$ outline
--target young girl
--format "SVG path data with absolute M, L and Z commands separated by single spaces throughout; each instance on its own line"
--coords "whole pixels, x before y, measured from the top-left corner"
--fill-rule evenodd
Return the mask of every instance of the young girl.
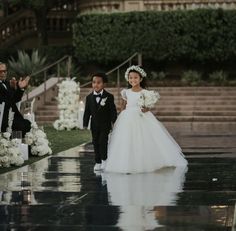
M 130 66 L 125 73 L 125 77 L 128 82 L 129 88 L 121 91 L 123 102 L 122 110 L 114 126 L 108 147 L 108 158 L 106 162 L 106 166 L 105 171 L 109 172 L 128 173 L 133 173 L 152 172 L 164 167 L 177 166 L 186 166 L 187 162 L 182 153 L 180 146 L 175 141 L 162 124 L 155 117 L 149 110 L 148 108 L 140 107 L 139 101 L 142 94 L 146 92 L 145 86 L 146 74 L 144 70 L 138 66 Z

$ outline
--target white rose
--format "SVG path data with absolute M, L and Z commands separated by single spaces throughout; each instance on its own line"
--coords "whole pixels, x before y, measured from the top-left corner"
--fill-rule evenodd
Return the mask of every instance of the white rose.
M 4 134 L 3 132 L 3 137 L 7 139 L 9 139 L 11 137 L 11 133 L 7 132 L 5 132 Z

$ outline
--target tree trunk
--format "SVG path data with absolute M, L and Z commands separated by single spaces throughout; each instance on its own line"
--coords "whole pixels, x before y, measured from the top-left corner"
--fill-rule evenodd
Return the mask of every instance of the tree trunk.
M 3 17 L 7 17 L 8 15 L 8 9 L 9 5 L 7 0 L 3 0 L 2 3 L 3 13 Z
M 36 19 L 37 30 L 38 36 L 38 40 L 39 46 L 46 45 L 48 45 L 48 40 L 47 23 L 47 15 L 48 11 L 45 9 L 39 9 L 34 11 Z

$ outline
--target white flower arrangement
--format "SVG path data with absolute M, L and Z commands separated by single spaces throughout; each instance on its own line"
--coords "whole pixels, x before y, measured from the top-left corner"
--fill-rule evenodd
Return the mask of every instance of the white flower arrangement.
M 12 126 L 14 117 L 14 113 L 11 108 L 9 111 L 8 120 L 8 125 L 7 132 L 3 133 L 0 133 L 0 167 L 10 167 L 11 165 L 20 166 L 24 163 L 24 160 L 20 151 L 19 147 L 19 143 L 18 141 L 14 139 L 10 140 L 10 139 L 12 132 Z
M 143 78 L 147 77 L 147 75 L 145 71 L 140 67 L 136 65 L 133 65 L 128 68 L 127 69 L 125 73 L 125 78 L 128 83 L 129 75 L 129 74 L 131 71 L 135 71 L 139 73 L 142 77 Z
M 0 167 L 10 167 L 11 165 L 20 166 L 24 163 L 24 159 L 22 157 L 20 150 L 18 146 L 18 141 L 14 140 L 15 139 L 11 140 L 10 139 L 11 134 L 8 132 L 4 132 L 6 133 L 0 134 Z
M 138 106 L 141 108 L 153 108 L 155 104 L 160 98 L 160 96 L 158 92 L 154 91 L 142 90 L 140 96 L 139 100 L 138 101 Z
M 31 146 L 31 151 L 32 155 L 39 156 L 43 156 L 48 154 L 51 155 L 52 153 L 52 151 L 49 145 L 49 140 L 48 142 L 47 136 L 44 131 L 39 128 L 35 122 L 31 123 L 31 128 L 30 132 L 26 133 L 25 138 L 26 145 L 27 144 Z
M 101 106 L 105 106 L 106 102 L 108 97 L 104 98 L 103 97 L 100 103 Z
M 72 129 L 79 128 L 78 114 L 79 108 L 80 83 L 76 83 L 73 79 L 68 78 L 59 84 L 58 85 L 59 88 L 58 99 L 59 119 L 55 121 L 53 125 L 56 130 L 70 130 Z
M 12 108 L 10 108 L 8 116 L 8 124 L 7 131 L 10 135 L 11 137 L 12 132 L 12 128 L 14 117 L 15 112 L 12 111 Z

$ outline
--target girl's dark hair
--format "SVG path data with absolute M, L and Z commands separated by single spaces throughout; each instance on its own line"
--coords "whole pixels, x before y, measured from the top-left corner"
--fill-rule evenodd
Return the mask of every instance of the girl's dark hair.
M 103 83 L 107 83 L 108 82 L 108 78 L 106 74 L 103 72 L 97 72 L 99 73 L 94 73 L 91 78 L 92 81 L 94 76 L 95 78 L 95 76 L 98 77 L 102 78 L 103 82 Z
M 148 88 L 147 87 L 147 82 L 146 78 L 143 78 L 139 72 L 134 70 L 131 70 L 129 73 L 133 72 L 139 74 L 139 75 L 142 80 L 140 83 L 140 86 L 144 89 Z M 129 83 L 128 81 L 128 88 L 132 88 L 132 87 Z

